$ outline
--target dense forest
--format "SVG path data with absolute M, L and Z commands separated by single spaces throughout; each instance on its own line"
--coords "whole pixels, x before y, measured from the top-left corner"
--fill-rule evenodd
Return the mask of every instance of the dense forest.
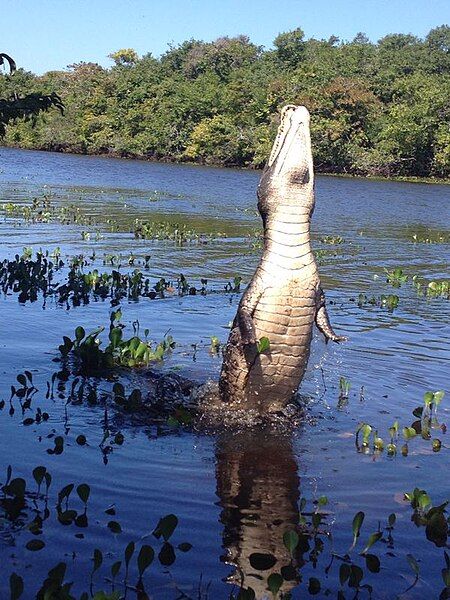
M 222 38 L 210 43 L 193 40 L 171 47 L 158 59 L 149 54 L 140 58 L 133 49 L 124 49 L 110 54 L 114 66 L 107 69 L 93 63 L 76 63 L 61 71 L 52 71 L 38 76 L 20 69 L 13 74 L 0 77 L 0 98 L 35 93 L 60 95 L 65 106 L 64 114 L 53 110 L 30 121 L 19 121 L 7 128 L 3 143 L 20 147 L 94 154 L 105 153 L 162 160 L 185 161 L 231 166 L 261 167 L 266 159 L 274 136 L 280 107 L 286 103 L 305 104 L 312 114 L 311 128 L 316 169 L 323 172 L 392 176 L 450 177 L 450 26 L 443 25 L 430 31 L 424 40 L 408 34 L 389 34 L 374 44 L 362 33 L 349 42 L 342 42 L 334 36 L 327 40 L 306 39 L 301 29 L 279 34 L 272 49 L 266 50 L 254 44 L 246 37 Z

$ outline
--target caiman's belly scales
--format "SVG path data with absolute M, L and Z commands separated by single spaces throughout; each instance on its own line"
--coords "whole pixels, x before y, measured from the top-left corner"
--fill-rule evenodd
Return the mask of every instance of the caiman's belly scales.
M 262 413 L 282 410 L 293 397 L 303 377 L 307 364 L 314 321 L 327 340 L 340 341 L 344 338 L 335 334 L 330 325 L 314 257 L 310 245 L 310 220 L 314 206 L 314 179 L 309 128 L 309 113 L 304 107 L 288 106 L 283 109 L 279 130 L 269 159 L 258 186 L 258 208 L 264 224 L 264 250 L 260 264 L 241 299 L 225 350 L 219 385 L 221 399 L 229 405 L 247 409 L 255 409 Z M 258 343 L 263 338 L 268 338 L 270 347 L 258 353 Z
M 294 279 L 287 284 L 276 287 L 269 287 L 263 293 L 254 311 L 252 318 L 257 339 L 269 338 L 270 348 L 259 354 L 255 348 L 247 348 L 242 345 L 239 327 L 234 325 L 230 340 L 235 341 L 230 343 L 225 351 L 224 364 L 230 367 L 227 371 L 228 390 L 232 389 L 232 396 L 228 398 L 231 403 L 263 412 L 269 412 L 281 410 L 296 391 L 306 369 L 312 332 L 316 311 L 317 283 L 312 283 L 306 288 L 301 287 L 306 283 Z

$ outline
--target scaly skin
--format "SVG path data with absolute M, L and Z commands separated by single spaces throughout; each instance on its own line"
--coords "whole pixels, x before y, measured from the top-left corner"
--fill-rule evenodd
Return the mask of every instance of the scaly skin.
M 258 188 L 258 208 L 264 225 L 264 249 L 260 263 L 240 302 L 225 351 L 219 385 L 221 399 L 232 407 L 251 409 L 264 413 L 282 410 L 296 392 L 306 370 L 314 321 L 326 338 L 338 342 L 346 339 L 333 333 L 328 317 L 315 259 L 310 244 L 310 221 L 314 206 L 314 177 L 309 128 L 309 114 L 306 108 L 289 105 L 282 110 L 281 121 L 269 160 L 263 172 Z M 270 342 L 270 349 L 258 355 L 256 342 L 266 336 Z

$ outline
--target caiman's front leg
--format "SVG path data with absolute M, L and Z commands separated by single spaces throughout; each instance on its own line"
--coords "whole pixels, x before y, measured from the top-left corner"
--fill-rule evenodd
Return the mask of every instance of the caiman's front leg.
M 316 314 L 315 321 L 318 328 L 322 333 L 325 337 L 326 342 L 329 340 L 336 342 L 346 341 L 348 339 L 344 336 L 339 336 L 334 332 L 330 323 L 329 318 L 326 307 L 325 295 L 320 285 L 318 289 Z
M 242 344 L 245 346 L 255 344 L 257 343 L 255 329 L 253 321 L 253 315 L 259 300 L 261 298 L 263 291 L 263 286 L 260 276 L 255 276 L 243 296 L 239 305 L 236 316 L 234 325 L 238 326 L 240 331 Z

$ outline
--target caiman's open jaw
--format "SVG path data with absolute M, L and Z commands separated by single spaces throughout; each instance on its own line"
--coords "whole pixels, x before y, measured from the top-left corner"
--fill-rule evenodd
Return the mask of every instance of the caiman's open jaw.
M 288 105 L 282 109 L 281 121 L 275 141 L 267 165 L 267 170 L 270 174 L 272 182 L 286 178 L 290 184 L 307 184 L 312 177 L 312 158 L 309 131 L 309 123 L 310 119 L 308 110 L 302 106 Z

